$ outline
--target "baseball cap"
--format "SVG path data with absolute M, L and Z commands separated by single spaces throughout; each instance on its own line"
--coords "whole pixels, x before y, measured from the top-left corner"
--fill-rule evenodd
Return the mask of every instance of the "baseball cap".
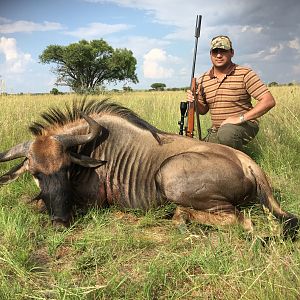
M 209 50 L 212 50 L 217 48 L 226 50 L 230 50 L 232 49 L 232 45 L 231 41 L 228 36 L 227 36 L 222 35 L 214 37 L 211 41 L 211 49 Z

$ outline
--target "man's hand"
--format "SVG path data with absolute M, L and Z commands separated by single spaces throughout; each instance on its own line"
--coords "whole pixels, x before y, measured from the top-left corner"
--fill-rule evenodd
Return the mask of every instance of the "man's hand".
M 237 124 L 235 125 L 241 124 L 240 116 L 231 116 L 229 117 L 222 122 L 220 126 L 222 126 L 226 124 Z
M 192 91 L 191 90 L 187 90 L 187 101 L 189 102 L 193 102 L 194 101 L 194 97 Z
M 199 113 L 199 114 L 203 115 L 207 113 L 209 109 L 208 106 L 209 105 L 203 105 L 200 101 L 199 103 L 198 98 L 196 102 L 195 100 L 195 105 L 198 105 Z M 195 99 L 191 90 L 187 90 L 187 101 L 190 102 L 194 102 Z

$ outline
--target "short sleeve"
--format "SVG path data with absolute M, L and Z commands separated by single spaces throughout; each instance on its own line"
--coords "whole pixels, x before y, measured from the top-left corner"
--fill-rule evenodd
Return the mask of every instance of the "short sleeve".
M 257 100 L 261 100 L 261 98 L 265 93 L 269 92 L 269 91 L 267 87 L 261 80 L 257 74 L 252 70 L 251 70 L 245 75 L 244 80 L 247 92 L 255 99 Z

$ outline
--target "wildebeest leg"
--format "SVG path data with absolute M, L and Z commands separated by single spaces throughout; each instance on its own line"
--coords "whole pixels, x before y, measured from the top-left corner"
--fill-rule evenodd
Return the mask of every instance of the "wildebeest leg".
M 245 231 L 249 232 L 253 232 L 253 225 L 251 220 L 247 218 L 239 211 L 232 205 L 227 205 L 225 211 L 219 208 L 207 210 L 206 211 L 198 210 L 189 207 L 177 206 L 175 213 L 173 217 L 173 221 L 175 225 L 180 226 L 184 225 L 188 221 L 194 221 L 198 222 L 202 224 L 211 225 L 220 225 L 222 226 L 239 224 L 243 227 Z
M 173 156 L 165 161 L 161 166 L 157 174 L 156 179 L 157 184 L 163 197 L 179 206 L 177 213 L 175 215 L 178 221 L 182 220 L 189 216 L 189 219 L 206 224 L 217 225 L 241 224 L 246 231 L 252 231 L 252 225 L 251 221 L 245 218 L 242 213 L 237 210 L 236 205 L 241 204 L 246 204 L 251 197 L 254 187 L 251 181 L 245 175 L 239 162 L 232 160 L 221 154 L 216 155 L 208 153 L 203 154 L 199 153 L 189 152 Z

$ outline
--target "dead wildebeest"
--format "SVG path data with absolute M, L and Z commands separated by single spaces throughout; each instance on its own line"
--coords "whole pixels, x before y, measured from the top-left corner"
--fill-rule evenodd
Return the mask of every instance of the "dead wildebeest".
M 247 231 L 253 231 L 252 220 L 245 218 L 236 206 L 255 202 L 259 202 L 265 206 L 284 223 L 284 236 L 294 236 L 299 224 L 297 217 L 283 210 L 274 198 L 269 184 L 263 171 L 250 157 L 240 151 L 221 145 L 208 143 L 185 137 L 160 131 L 139 117 L 129 109 L 105 100 L 100 102 L 95 101 L 74 103 L 72 107 L 66 105 L 66 111 L 52 109 L 42 115 L 44 122 L 34 123 L 30 128 L 36 139 L 18 145 L 0 154 L 0 162 L 26 157 L 24 161 L 0 177 L 0 184 L 7 183 L 17 178 L 21 173 L 28 171 L 36 179 L 41 190 L 38 198 L 42 199 L 54 224 L 69 224 L 74 206 L 102 206 L 113 204 L 123 208 L 135 208 L 146 210 L 168 203 L 175 203 L 177 207 L 173 219 L 178 223 L 193 220 L 206 224 L 219 225 L 239 224 Z

